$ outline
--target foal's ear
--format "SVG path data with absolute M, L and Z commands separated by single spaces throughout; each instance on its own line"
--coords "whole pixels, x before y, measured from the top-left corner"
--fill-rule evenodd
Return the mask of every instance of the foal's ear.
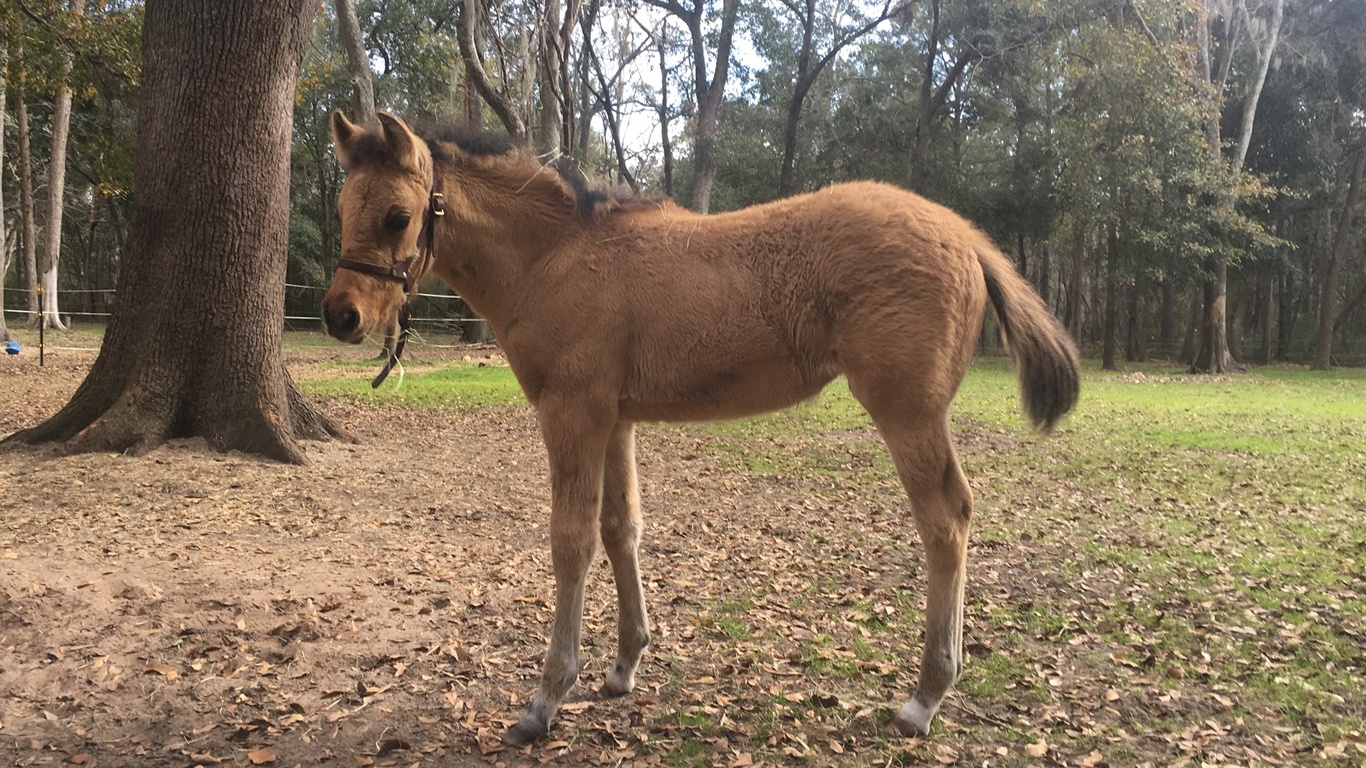
M 335 150 L 338 158 L 344 168 L 348 169 L 352 166 L 353 155 L 350 150 L 355 140 L 362 132 L 360 128 L 347 119 L 345 115 L 339 110 L 334 110 L 331 117 L 331 129 Z
M 404 168 L 415 171 L 422 171 L 424 165 L 422 154 L 419 150 L 419 139 L 400 119 L 385 111 L 379 111 L 378 116 L 384 140 L 396 161 Z

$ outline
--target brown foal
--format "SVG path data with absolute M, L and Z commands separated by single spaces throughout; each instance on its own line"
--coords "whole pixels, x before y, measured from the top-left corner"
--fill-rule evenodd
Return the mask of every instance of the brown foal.
M 727 419 L 780 409 L 812 397 L 840 373 L 871 416 L 894 460 L 928 557 L 927 635 L 917 690 L 892 721 L 905 733 L 925 732 L 960 671 L 966 547 L 974 502 L 949 436 L 948 410 L 971 359 L 989 298 L 1021 381 L 1024 408 L 1035 426 L 1047 430 L 1076 403 L 1079 355 L 1041 299 L 981 232 L 951 210 L 880 182 L 844 184 L 732 213 L 702 216 L 670 203 L 623 199 L 587 189 L 580 179 L 488 138 L 470 135 L 422 138 L 394 116 L 381 113 L 379 127 L 365 131 L 336 112 L 332 123 L 336 151 L 348 174 L 339 199 L 343 257 L 377 269 L 339 268 L 323 303 L 330 335 L 352 343 L 387 330 L 406 299 L 402 279 L 380 273 L 397 264 L 438 275 L 488 321 L 536 414 L 549 458 L 552 504 L 550 528 L 556 599 L 554 623 L 539 690 L 505 740 L 518 746 L 539 738 L 577 678 L 585 580 L 599 540 L 610 561 L 618 593 L 620 620 L 618 655 L 601 691 L 609 696 L 628 693 L 650 635 L 638 562 L 641 519 L 634 450 L 635 422 Z M 425 248 L 434 192 L 445 197 L 436 248 Z

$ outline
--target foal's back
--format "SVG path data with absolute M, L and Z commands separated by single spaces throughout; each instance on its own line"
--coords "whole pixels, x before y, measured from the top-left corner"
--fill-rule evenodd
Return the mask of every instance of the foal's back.
M 924 406 L 946 411 L 967 365 L 982 317 L 985 289 L 977 252 L 994 249 L 984 236 L 961 217 L 914 194 L 885 184 L 852 183 L 728 214 L 700 216 L 669 205 L 622 214 L 591 230 L 542 275 L 549 293 L 593 294 L 600 311 L 588 325 L 584 354 L 598 354 L 618 385 L 621 416 L 631 420 L 699 420 L 737 417 L 785 407 L 812 396 L 851 365 L 892 368 L 925 398 Z

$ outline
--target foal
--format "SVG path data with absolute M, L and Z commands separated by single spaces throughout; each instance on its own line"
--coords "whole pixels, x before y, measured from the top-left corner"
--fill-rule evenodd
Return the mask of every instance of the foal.
M 612 567 L 620 604 L 618 656 L 601 690 L 611 696 L 629 692 L 649 633 L 637 557 L 641 522 L 634 450 L 635 422 L 727 419 L 780 409 L 812 397 L 841 373 L 890 449 L 927 554 L 929 584 L 926 637 L 918 689 L 893 721 L 905 733 L 924 733 L 960 672 L 965 560 L 973 500 L 949 435 L 948 410 L 968 367 L 989 297 L 1020 379 L 1025 410 L 1035 426 L 1047 430 L 1074 405 L 1079 392 L 1076 348 L 1038 296 L 982 233 L 956 214 L 907 191 L 876 183 L 845 184 L 728 214 L 700 216 L 670 203 L 615 200 L 486 137 L 421 137 L 388 113 L 368 132 L 334 112 L 332 126 L 337 153 L 348 174 L 339 197 L 343 262 L 323 303 L 330 335 L 353 343 L 389 328 L 415 278 L 428 271 L 444 280 L 489 322 L 539 422 L 549 459 L 552 493 L 550 532 L 556 596 L 554 623 L 539 690 L 504 740 L 519 746 L 539 738 L 577 678 L 585 581 L 599 538 Z

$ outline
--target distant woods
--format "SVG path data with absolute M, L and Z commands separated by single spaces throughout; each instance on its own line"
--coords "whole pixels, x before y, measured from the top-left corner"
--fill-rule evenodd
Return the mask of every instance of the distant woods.
M 362 121 L 376 106 L 421 120 L 472 121 L 514 136 L 545 157 L 571 156 L 585 171 L 713 213 L 849 179 L 880 179 L 916 190 L 976 220 L 1011 256 L 1087 350 L 1112 366 L 1158 356 L 1211 372 L 1282 360 L 1325 366 L 1366 362 L 1366 17 L 1364 4 L 1305 0 L 1005 0 L 874 2 L 862 0 L 509 0 L 328 0 L 320 2 L 296 92 L 289 239 L 289 283 L 324 286 L 335 266 L 341 237 L 334 206 L 342 178 L 327 136 L 327 113 L 338 107 Z M 49 317 L 106 310 L 135 196 L 131 187 L 132 119 L 141 66 L 142 3 L 129 0 L 0 0 L 0 59 L 4 64 L 0 255 L 9 325 L 24 325 L 36 303 L 31 288 L 47 276 L 62 292 Z M 316 292 L 290 287 L 286 315 L 313 316 Z

